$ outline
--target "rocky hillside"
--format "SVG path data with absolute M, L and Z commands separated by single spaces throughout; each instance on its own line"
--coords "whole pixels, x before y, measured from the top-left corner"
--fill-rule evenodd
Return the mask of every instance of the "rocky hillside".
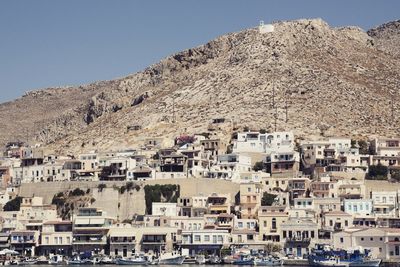
M 74 88 L 63 94 L 46 94 L 55 90 L 40 92 L 38 101 L 32 95 L 0 106 L 1 125 L 8 130 L 1 132 L 1 141 L 24 136 L 15 134 L 24 131 L 32 134 L 38 142 L 46 144 L 49 149 L 64 152 L 71 152 L 110 148 L 135 147 L 145 136 L 173 136 L 180 133 L 195 133 L 210 132 L 219 136 L 229 136 L 232 130 L 246 126 L 255 129 L 275 130 L 275 113 L 277 130 L 293 130 L 297 136 L 302 137 L 338 135 L 342 136 L 399 135 L 399 108 L 400 60 L 394 56 L 395 51 L 382 49 L 385 39 L 355 27 L 333 28 L 320 19 L 275 22 L 275 32 L 262 34 L 255 28 L 221 36 L 204 45 L 175 54 L 140 72 L 121 79 Z M 224 118 L 226 123 L 210 125 L 211 119 Z M 391 99 L 393 99 L 394 118 L 392 114 Z
M 399 59 L 400 57 L 400 20 L 396 20 L 398 21 L 389 22 L 368 31 L 368 35 L 374 38 L 374 42 L 378 48 L 389 53 Z

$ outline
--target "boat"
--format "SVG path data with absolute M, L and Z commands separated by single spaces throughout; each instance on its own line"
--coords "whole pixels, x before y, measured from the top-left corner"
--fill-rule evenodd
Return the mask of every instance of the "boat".
M 337 250 L 333 250 L 329 247 L 326 246 L 320 247 L 317 246 L 317 249 L 308 257 L 308 261 L 311 266 L 320 267 L 326 267 L 324 266 L 332 267 L 378 267 L 382 261 L 379 259 L 375 259 L 370 256 L 370 251 L 366 250 L 362 251 L 361 249 Z
M 171 253 L 167 253 L 165 254 L 161 254 L 156 263 L 160 265 L 182 265 L 186 257 L 187 256 L 182 256 L 178 254 Z
M 234 260 L 232 264 L 237 265 L 253 265 L 254 263 L 254 261 L 252 257 L 248 255 L 244 256 L 242 256 L 239 258 L 235 260 Z
M 99 264 L 105 264 L 109 265 L 112 264 L 116 264 L 116 261 L 110 257 L 106 256 L 105 256 L 101 258 L 99 262 Z
M 183 264 L 196 264 L 196 257 L 189 257 L 187 256 L 184 261 Z
M 49 260 L 44 256 L 41 256 L 37 258 L 36 263 L 36 264 L 41 265 L 45 265 L 49 264 Z
M 79 255 L 74 256 L 72 259 L 71 259 L 67 261 L 67 264 L 70 265 L 79 265 L 83 264 L 81 258 L 80 259 Z
M 234 262 L 237 258 L 236 258 L 232 255 L 228 255 L 223 258 L 223 263 L 226 264 L 233 264 Z
M 204 264 L 206 263 L 206 259 L 204 255 L 197 255 L 195 259 L 197 265 L 198 264 Z
M 257 266 L 282 266 L 283 264 L 283 260 L 278 258 L 270 257 L 266 257 L 262 258 L 258 258 L 254 259 L 254 265 Z
M 221 264 L 221 260 L 219 256 L 215 255 L 211 255 L 206 261 L 206 264 Z
M 149 264 L 149 263 L 147 259 L 141 256 L 135 256 L 137 257 L 121 258 L 116 259 L 115 263 L 118 265 L 145 265 Z
M 37 264 L 37 260 L 33 258 L 27 258 L 23 259 L 20 263 L 19 261 L 19 265 L 32 265 Z
M 48 261 L 48 264 L 53 265 L 60 265 L 65 263 L 65 262 L 62 255 L 54 255 L 50 257 Z

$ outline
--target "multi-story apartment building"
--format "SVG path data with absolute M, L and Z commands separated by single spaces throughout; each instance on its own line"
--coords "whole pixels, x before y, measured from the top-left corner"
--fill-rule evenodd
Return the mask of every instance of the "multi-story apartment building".
M 106 253 L 107 245 L 107 237 L 109 229 L 113 223 L 114 219 L 107 216 L 106 212 L 93 208 L 80 208 L 77 214 L 73 216 L 73 247 L 74 251 L 93 251 L 97 254 L 98 253 L 102 254 Z
M 216 178 L 230 180 L 234 182 L 240 182 L 241 178 L 241 173 L 245 173 L 250 172 L 252 168 L 251 161 L 251 157 L 245 155 L 239 154 L 224 154 L 218 156 L 217 163 L 211 167 L 209 172 L 207 176 L 210 178 Z
M 72 255 L 72 221 L 49 221 L 44 223 L 43 224 L 42 229 L 40 237 L 40 242 L 39 249 L 41 255 L 45 255 L 47 256 L 51 254 L 55 255 L 55 254 L 68 256 Z
M 373 215 L 373 203 L 372 199 L 344 199 L 343 203 L 344 211 L 349 214 L 356 216 L 356 215 L 365 216 Z
M 219 256 L 221 248 L 228 247 L 231 242 L 230 237 L 230 233 L 226 230 L 222 230 L 205 229 L 201 230 L 186 230 L 182 231 L 182 238 L 181 247 L 189 249 L 190 255 L 195 255 L 200 253 L 206 253 L 210 255 L 214 254 Z
M 375 215 L 379 217 L 395 217 L 398 215 L 397 212 L 398 205 L 397 204 L 397 192 L 395 191 L 372 191 L 371 196 L 372 201 L 373 199 L 373 210 Z
M 281 235 L 281 225 L 288 220 L 289 216 L 287 210 L 286 212 L 287 206 L 261 206 L 258 213 L 259 231 L 259 238 L 261 241 L 276 242 L 282 242 Z
M 241 218 L 249 219 L 253 219 L 257 218 L 258 214 L 259 207 L 261 206 L 261 200 L 263 192 L 262 191 L 262 187 L 263 187 L 261 183 L 244 183 L 240 184 L 240 212 Z

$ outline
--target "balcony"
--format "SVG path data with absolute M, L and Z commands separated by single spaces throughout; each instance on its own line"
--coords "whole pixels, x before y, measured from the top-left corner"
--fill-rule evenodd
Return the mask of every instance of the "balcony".
M 88 244 L 105 244 L 107 243 L 106 238 L 100 237 L 90 236 L 92 237 L 86 237 L 74 238 L 73 240 L 73 244 L 81 245 Z
M 121 245 L 128 244 L 126 245 L 131 244 L 135 244 L 136 242 L 136 240 L 131 238 L 125 239 L 127 238 L 111 238 L 110 240 L 110 244 L 123 244 Z
M 312 238 L 304 237 L 289 237 L 285 239 L 287 243 L 310 243 L 311 239 Z
M 35 244 L 36 242 L 36 240 L 34 239 L 19 239 L 15 240 L 11 239 L 11 244 Z
M 144 245 L 165 245 L 166 243 L 166 235 L 143 235 L 141 242 Z

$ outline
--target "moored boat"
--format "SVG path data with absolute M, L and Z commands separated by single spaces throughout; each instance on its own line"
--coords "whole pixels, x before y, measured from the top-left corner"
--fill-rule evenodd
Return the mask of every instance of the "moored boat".
M 196 263 L 199 264 L 204 264 L 206 263 L 206 259 L 204 255 L 197 255 L 195 259 L 196 259 Z
M 237 265 L 253 265 L 254 263 L 254 261 L 252 257 L 250 256 L 241 256 L 241 257 L 235 260 L 234 260 L 232 264 Z
M 283 263 L 283 261 L 284 260 L 271 257 L 263 257 L 265 258 L 260 258 L 254 259 L 254 265 L 259 266 L 281 266 Z
M 182 265 L 186 257 L 178 254 L 167 253 L 167 254 L 161 254 L 157 261 L 157 264 L 162 265 Z
M 382 261 L 379 259 L 375 259 L 371 258 L 369 254 L 369 250 L 354 249 L 344 250 L 333 250 L 328 246 L 323 246 L 313 252 L 308 258 L 309 265 L 319 267 L 331 266 L 336 267 L 378 267 Z
M 143 257 L 139 256 L 138 257 L 122 258 L 120 258 L 116 259 L 115 263 L 118 265 L 145 265 L 149 264 L 148 260 Z

